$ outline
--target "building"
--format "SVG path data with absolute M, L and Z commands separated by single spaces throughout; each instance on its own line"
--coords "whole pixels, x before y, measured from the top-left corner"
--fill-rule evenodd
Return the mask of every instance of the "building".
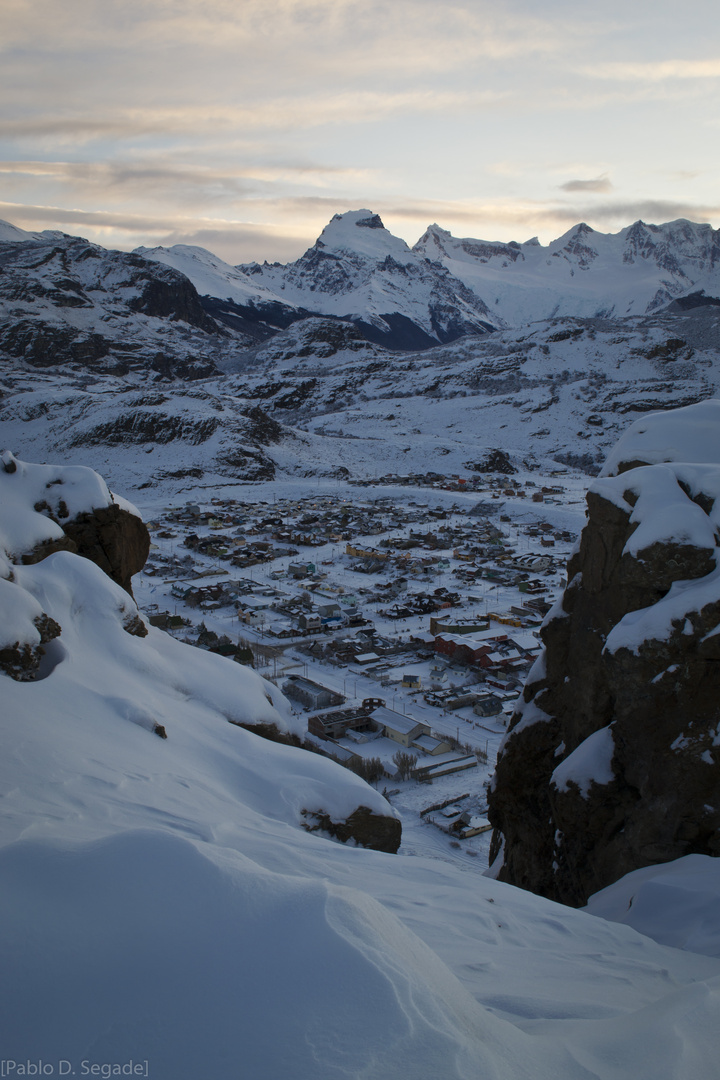
M 337 740 L 345 737 L 350 731 L 364 734 L 374 734 L 380 732 L 380 726 L 373 719 L 371 715 L 366 709 L 349 708 L 343 709 L 331 708 L 314 713 L 308 717 L 308 732 L 324 740 Z
M 473 705 L 473 712 L 477 715 L 483 717 L 488 717 L 500 714 L 502 712 L 503 702 L 499 696 L 491 693 L 487 693 L 477 697 Z
M 423 735 L 431 736 L 431 731 L 429 725 L 384 707 L 380 707 L 374 710 L 371 715 L 373 720 L 384 728 L 385 736 L 405 748 L 410 748 L 416 739 Z
M 313 710 L 323 709 L 328 707 L 341 705 L 345 700 L 343 695 L 301 676 L 290 675 L 283 686 L 283 692 L 290 698 Z

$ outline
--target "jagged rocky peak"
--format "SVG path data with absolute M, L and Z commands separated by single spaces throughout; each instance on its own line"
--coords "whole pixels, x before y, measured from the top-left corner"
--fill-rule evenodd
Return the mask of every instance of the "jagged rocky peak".
M 495 874 L 503 880 L 572 905 L 583 905 L 589 896 L 632 870 L 692 853 L 720 856 L 720 401 L 711 400 L 666 414 L 652 414 L 632 426 L 587 494 L 588 520 L 568 568 L 568 585 L 560 603 L 548 614 L 541 633 L 546 648 L 530 674 L 499 757 L 490 800 L 490 817 L 495 829 L 491 854 Z
M 413 247 L 414 251 L 430 256 L 434 247 L 441 252 L 445 250 L 444 243 L 454 241 L 451 232 L 443 228 L 436 223 L 432 223 L 426 230 L 422 236 Z
M 524 258 L 522 250 L 524 246 L 514 241 L 488 241 L 469 238 L 456 238 L 448 231 L 433 223 L 411 250 L 431 260 L 445 261 L 455 259 L 475 261 L 481 264 L 496 262 L 501 268 L 509 259 L 512 264 L 519 258 Z M 537 240 L 528 242 L 532 245 Z

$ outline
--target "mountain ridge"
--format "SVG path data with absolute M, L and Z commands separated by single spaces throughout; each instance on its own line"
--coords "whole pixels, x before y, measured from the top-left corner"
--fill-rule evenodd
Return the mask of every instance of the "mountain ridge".
M 720 230 L 682 219 L 657 226 L 638 221 L 614 234 L 601 233 L 582 221 L 544 247 L 536 237 L 522 243 L 456 237 L 438 225 L 431 225 L 412 248 L 385 228 L 379 215 L 367 209 L 334 215 L 317 240 L 299 259 L 289 263 L 224 264 L 202 249 L 173 248 L 137 249 L 145 256 L 175 267 L 190 277 L 200 293 L 239 304 L 244 317 L 251 311 L 261 312 L 271 303 L 284 306 L 284 325 L 307 314 L 332 316 L 354 321 L 368 339 L 391 348 L 414 349 L 451 341 L 470 333 L 481 333 L 557 316 L 599 317 L 650 314 L 691 292 L 720 294 Z M 198 271 L 198 261 L 213 262 L 213 281 Z

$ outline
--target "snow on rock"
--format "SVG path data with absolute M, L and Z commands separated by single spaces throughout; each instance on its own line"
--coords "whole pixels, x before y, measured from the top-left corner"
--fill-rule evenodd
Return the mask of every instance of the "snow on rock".
M 94 470 L 80 466 L 54 466 L 31 464 L 18 460 L 10 451 L 3 451 L 0 473 L 0 496 L 3 508 L 0 537 L 0 546 L 11 557 L 18 558 L 31 552 L 38 545 L 50 540 L 63 540 L 65 535 L 58 519 L 71 520 L 81 513 L 112 504 L 112 497 L 104 481 Z M 139 516 L 138 511 L 133 508 L 134 515 Z
M 32 232 L 24 230 L 4 220 L 0 220 L 0 243 L 24 243 L 29 241 L 38 240 L 48 236 L 63 235 L 54 232 L 46 231 L 42 233 Z
M 54 233 L 11 235 L 0 227 L 0 358 L 11 357 L 41 372 L 70 364 L 77 371 L 113 372 L 123 377 L 132 371 L 141 374 L 151 372 L 164 379 L 198 379 L 217 372 L 216 363 L 227 345 L 233 351 L 251 338 L 228 331 L 220 335 L 217 323 L 207 314 L 193 285 L 183 274 L 137 255 L 105 249 L 80 238 Z
M 134 252 L 146 259 L 172 268 L 180 272 L 192 282 L 200 295 L 230 300 L 237 304 L 258 306 L 267 303 L 276 303 L 280 300 L 276 294 L 260 286 L 238 268 L 230 265 L 202 247 L 181 244 L 166 248 L 161 246 L 153 248 L 139 247 Z
M 412 251 L 404 240 L 391 234 L 385 227 L 379 215 L 366 209 L 334 215 L 328 225 L 324 227 L 317 243 L 326 249 L 354 253 L 376 259 L 390 256 L 405 262 L 414 262 L 414 257 Z
M 720 855 L 720 811 L 713 796 L 720 782 L 720 755 L 716 746 L 720 648 L 720 449 L 713 426 L 720 429 L 720 401 L 709 402 L 637 421 L 587 493 L 588 521 L 568 568 L 568 584 L 561 602 L 565 618 L 547 618 L 540 633 L 545 646 L 545 669 L 528 681 L 500 753 L 488 812 L 495 829 L 493 855 L 504 839 L 504 863 L 499 877 L 568 903 L 584 904 L 588 896 L 634 869 L 691 854 Z M 527 710 L 544 713 L 548 722 L 527 726 Z
M 568 755 L 552 774 L 551 781 L 560 791 L 567 791 L 571 784 L 575 784 L 584 798 L 588 796 L 591 784 L 605 785 L 610 783 L 614 778 L 612 767 L 612 760 L 615 748 L 611 727 L 609 726 L 593 733 L 578 746 L 572 753 Z
M 0 606 L 3 612 L 3 620 L 0 626 L 0 649 L 17 642 L 40 644 L 40 635 L 35 623 L 43 614 L 41 606 L 28 594 L 11 581 L 0 579 Z

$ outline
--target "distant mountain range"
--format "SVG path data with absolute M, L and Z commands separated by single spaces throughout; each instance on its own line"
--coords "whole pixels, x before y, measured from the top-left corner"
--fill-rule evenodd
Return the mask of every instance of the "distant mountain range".
M 370 476 L 437 471 L 453 475 L 482 466 L 501 448 L 518 468 L 554 467 L 557 462 L 595 471 L 631 417 L 720 395 L 720 251 L 717 231 L 683 221 L 661 226 L 635 225 L 611 237 L 580 226 L 553 243 L 495 244 L 455 238 L 433 225 L 413 249 L 385 229 L 377 215 L 361 210 L 334 217 L 313 247 L 294 263 L 230 266 L 203 249 L 185 246 L 120 253 L 59 232 L 30 233 L 0 223 L 0 417 L 4 443 L 32 461 L 55 455 L 84 464 L 97 461 L 126 487 L 173 484 L 187 476 L 214 482 L 267 479 L 275 475 Z
M 362 210 L 334 216 L 314 245 L 296 263 L 228 266 L 202 249 L 178 245 L 171 248 L 138 249 L 138 253 L 183 272 L 202 294 L 227 302 L 227 313 L 267 312 L 275 304 L 285 309 L 285 326 L 296 312 L 332 315 L 357 322 L 366 338 L 391 348 L 420 348 L 454 340 L 462 336 L 558 316 L 603 317 L 650 314 L 691 292 L 720 294 L 720 230 L 682 220 L 658 226 L 638 222 L 616 234 L 601 234 L 581 223 L 545 248 L 535 238 L 525 243 L 494 243 L 472 239 L 459 239 L 433 224 L 413 248 L 386 230 L 377 214 Z
M 65 339 L 75 341 L 83 329 L 96 336 L 93 345 L 78 344 L 74 350 L 100 357 L 113 320 L 124 302 L 134 315 L 166 316 L 202 331 L 193 364 L 202 371 L 207 365 L 204 335 L 224 332 L 224 347 L 245 347 L 264 340 L 302 318 L 321 315 L 353 322 L 366 340 L 390 349 L 419 351 L 463 337 L 559 316 L 614 317 L 652 313 L 689 294 L 720 296 L 720 230 L 682 220 L 658 226 L 638 222 L 616 234 L 601 234 L 582 223 L 546 247 L 537 241 L 498 243 L 458 238 L 432 224 L 413 248 L 389 232 L 376 214 L 363 210 L 334 215 L 314 245 L 293 263 L 229 265 L 205 249 L 186 245 L 138 249 L 132 254 L 111 251 L 56 231 L 30 233 L 0 222 L 0 347 L 16 356 L 42 348 L 46 337 L 57 341 L 61 323 Z M 137 340 L 123 352 L 143 352 Z M 47 323 L 47 333 L 38 337 L 39 323 Z M 101 325 L 91 326 L 93 308 Z

